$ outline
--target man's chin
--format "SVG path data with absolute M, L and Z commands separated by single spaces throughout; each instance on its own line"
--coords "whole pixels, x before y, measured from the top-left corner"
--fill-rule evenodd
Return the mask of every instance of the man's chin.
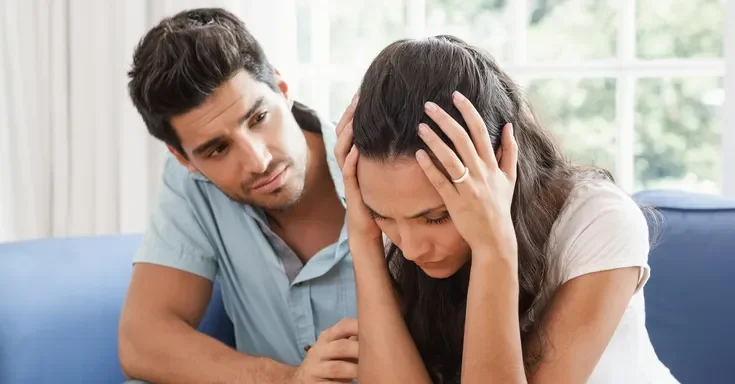
M 259 207 L 264 209 L 277 211 L 278 210 L 286 210 L 294 206 L 300 200 L 302 189 L 286 186 L 266 194 L 254 194 L 250 195 L 245 198 L 237 199 L 240 203 Z

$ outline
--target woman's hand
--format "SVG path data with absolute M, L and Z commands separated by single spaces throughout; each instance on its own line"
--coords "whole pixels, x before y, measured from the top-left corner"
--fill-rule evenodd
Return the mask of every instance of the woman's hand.
M 352 122 L 357 100 L 357 94 L 342 116 L 336 128 L 338 140 L 335 146 L 334 153 L 341 169 L 345 187 L 345 195 L 347 202 L 347 219 L 348 241 L 354 257 L 354 250 L 378 244 L 383 250 L 382 233 L 363 202 L 357 178 L 357 164 L 359 157 L 358 151 L 352 144 Z
M 471 136 L 448 114 L 431 101 L 426 104 L 426 113 L 443 131 L 451 139 L 460 157 L 449 148 L 431 128 L 422 123 L 419 127 L 419 134 L 449 175 L 449 178 L 437 167 L 425 151 L 419 150 L 416 154 L 417 160 L 428 178 L 440 194 L 458 231 L 473 250 L 473 258 L 491 255 L 504 258 L 517 269 L 517 245 L 511 217 L 511 205 L 516 179 L 518 153 L 517 144 L 513 136 L 512 126 L 509 122 L 503 129 L 500 154 L 500 165 L 493 152 L 486 126 L 481 117 L 472 104 L 458 92 L 454 92 L 453 97 L 454 104 L 461 113 L 468 126 Z

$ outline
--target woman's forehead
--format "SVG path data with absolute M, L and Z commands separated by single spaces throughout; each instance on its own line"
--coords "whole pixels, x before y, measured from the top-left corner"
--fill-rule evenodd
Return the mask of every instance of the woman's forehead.
M 381 215 L 388 217 L 409 217 L 418 212 L 439 206 L 443 203 L 441 197 L 427 178 L 415 159 L 409 158 L 392 161 L 378 161 L 366 158 L 360 158 L 358 164 L 358 179 L 363 199 L 367 205 Z

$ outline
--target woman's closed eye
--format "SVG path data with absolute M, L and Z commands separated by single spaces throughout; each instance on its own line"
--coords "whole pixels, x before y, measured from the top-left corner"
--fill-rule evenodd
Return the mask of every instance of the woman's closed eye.
M 385 220 L 386 218 L 380 215 L 373 210 L 372 209 L 368 209 L 369 214 L 372 219 L 377 221 L 381 220 Z
M 448 212 L 444 212 L 443 214 L 437 217 L 423 217 L 426 223 L 431 225 L 434 224 L 443 224 L 449 221 L 451 218 Z
M 443 224 L 449 221 L 451 218 L 448 212 L 442 212 L 441 214 L 429 216 L 430 215 L 425 215 L 414 218 L 422 220 L 426 224 L 430 225 L 439 224 Z M 372 209 L 368 209 L 370 216 L 373 220 L 379 221 L 383 220 L 387 220 L 389 219 L 379 214 Z

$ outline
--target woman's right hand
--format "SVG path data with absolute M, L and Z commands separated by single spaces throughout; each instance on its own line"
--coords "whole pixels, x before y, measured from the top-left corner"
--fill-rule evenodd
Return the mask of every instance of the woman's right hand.
M 352 124 L 355 109 L 359 99 L 356 94 L 351 104 L 345 111 L 336 128 L 338 138 L 334 151 L 336 158 L 341 169 L 345 187 L 345 194 L 347 209 L 347 218 L 348 240 L 354 258 L 356 250 L 363 250 L 366 246 L 379 245 L 381 256 L 384 257 L 381 231 L 370 214 L 362 199 L 357 178 L 357 166 L 359 155 L 357 148 L 352 144 L 353 138 Z
M 334 149 L 334 153 L 341 171 L 343 169 L 345 160 L 352 146 L 353 136 L 352 126 L 354 113 L 358 102 L 358 95 L 356 92 L 350 104 L 346 109 L 340 119 L 336 127 L 337 142 Z

